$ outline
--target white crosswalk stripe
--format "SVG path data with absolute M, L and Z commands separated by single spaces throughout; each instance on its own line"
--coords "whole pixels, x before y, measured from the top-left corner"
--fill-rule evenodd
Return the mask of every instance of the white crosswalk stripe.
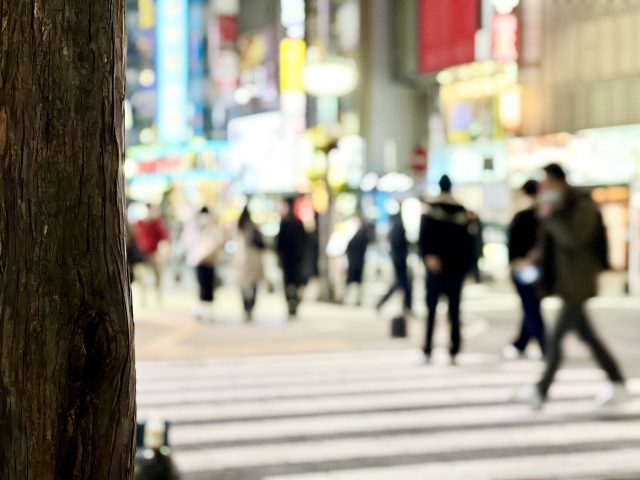
M 138 412 L 141 419 L 157 414 L 171 422 L 170 439 L 174 458 L 185 479 L 355 480 L 360 479 L 446 479 L 605 478 L 614 474 L 640 478 L 640 380 L 628 382 L 634 399 L 614 408 L 597 408 L 592 398 L 604 386 L 605 377 L 597 368 L 561 369 L 543 412 L 534 412 L 512 400 L 519 386 L 537 380 L 542 365 L 531 362 L 497 363 L 489 356 L 470 356 L 459 366 L 415 366 L 416 353 L 409 350 L 393 350 L 217 359 L 146 362 L 138 363 Z

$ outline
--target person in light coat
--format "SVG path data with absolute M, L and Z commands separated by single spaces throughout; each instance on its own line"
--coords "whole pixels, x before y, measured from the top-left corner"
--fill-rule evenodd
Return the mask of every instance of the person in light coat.
M 236 243 L 237 247 L 234 260 L 238 281 L 242 291 L 243 300 L 246 319 L 249 322 L 252 318 L 252 313 L 255 305 L 258 283 L 264 279 L 264 271 L 262 257 L 262 252 L 265 246 L 262 236 L 259 229 L 251 219 L 250 213 L 248 207 L 245 207 L 238 221 L 236 239 Z
M 196 311 L 196 317 L 206 321 L 213 320 L 212 309 L 212 304 L 214 297 L 215 275 L 215 269 L 218 262 L 218 258 L 224 244 L 224 240 L 220 229 L 206 207 L 203 207 L 196 217 L 185 224 L 181 237 L 181 242 L 185 248 L 187 265 L 195 268 L 197 278 L 199 286 L 199 301 Z

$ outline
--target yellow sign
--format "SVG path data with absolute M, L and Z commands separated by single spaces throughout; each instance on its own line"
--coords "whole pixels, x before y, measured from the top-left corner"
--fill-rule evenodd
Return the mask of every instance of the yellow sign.
M 149 29 L 155 26 L 155 8 L 153 0 L 138 0 L 138 6 L 139 28 L 145 30 Z
M 306 48 L 306 44 L 303 40 L 299 40 L 287 38 L 280 41 L 280 92 L 304 92 L 303 79 L 303 73 L 305 62 Z

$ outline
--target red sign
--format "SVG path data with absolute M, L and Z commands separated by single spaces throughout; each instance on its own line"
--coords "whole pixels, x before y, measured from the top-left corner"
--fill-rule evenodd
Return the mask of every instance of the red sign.
M 492 56 L 494 60 L 508 62 L 518 60 L 519 52 L 519 24 L 517 15 L 513 13 L 502 15 L 494 15 L 492 23 Z
M 422 173 L 426 171 L 427 167 L 428 159 L 427 152 L 423 147 L 417 146 L 411 151 L 410 168 L 416 173 Z
M 475 34 L 479 27 L 479 0 L 419 0 L 418 9 L 418 71 L 422 73 L 430 73 L 451 66 L 475 61 Z
M 164 173 L 171 173 L 180 170 L 182 166 L 182 159 L 179 155 L 175 157 L 166 157 L 148 161 L 138 162 L 138 173 L 141 174 Z

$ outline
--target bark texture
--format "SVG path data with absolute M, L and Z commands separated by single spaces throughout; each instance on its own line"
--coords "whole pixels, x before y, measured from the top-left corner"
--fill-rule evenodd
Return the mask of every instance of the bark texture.
M 124 480 L 132 478 L 135 416 L 135 380 L 130 295 L 125 260 L 123 179 L 120 172 L 123 155 L 124 41 L 124 0 L 0 0 L 0 480 L 54 480 L 69 479 Z

